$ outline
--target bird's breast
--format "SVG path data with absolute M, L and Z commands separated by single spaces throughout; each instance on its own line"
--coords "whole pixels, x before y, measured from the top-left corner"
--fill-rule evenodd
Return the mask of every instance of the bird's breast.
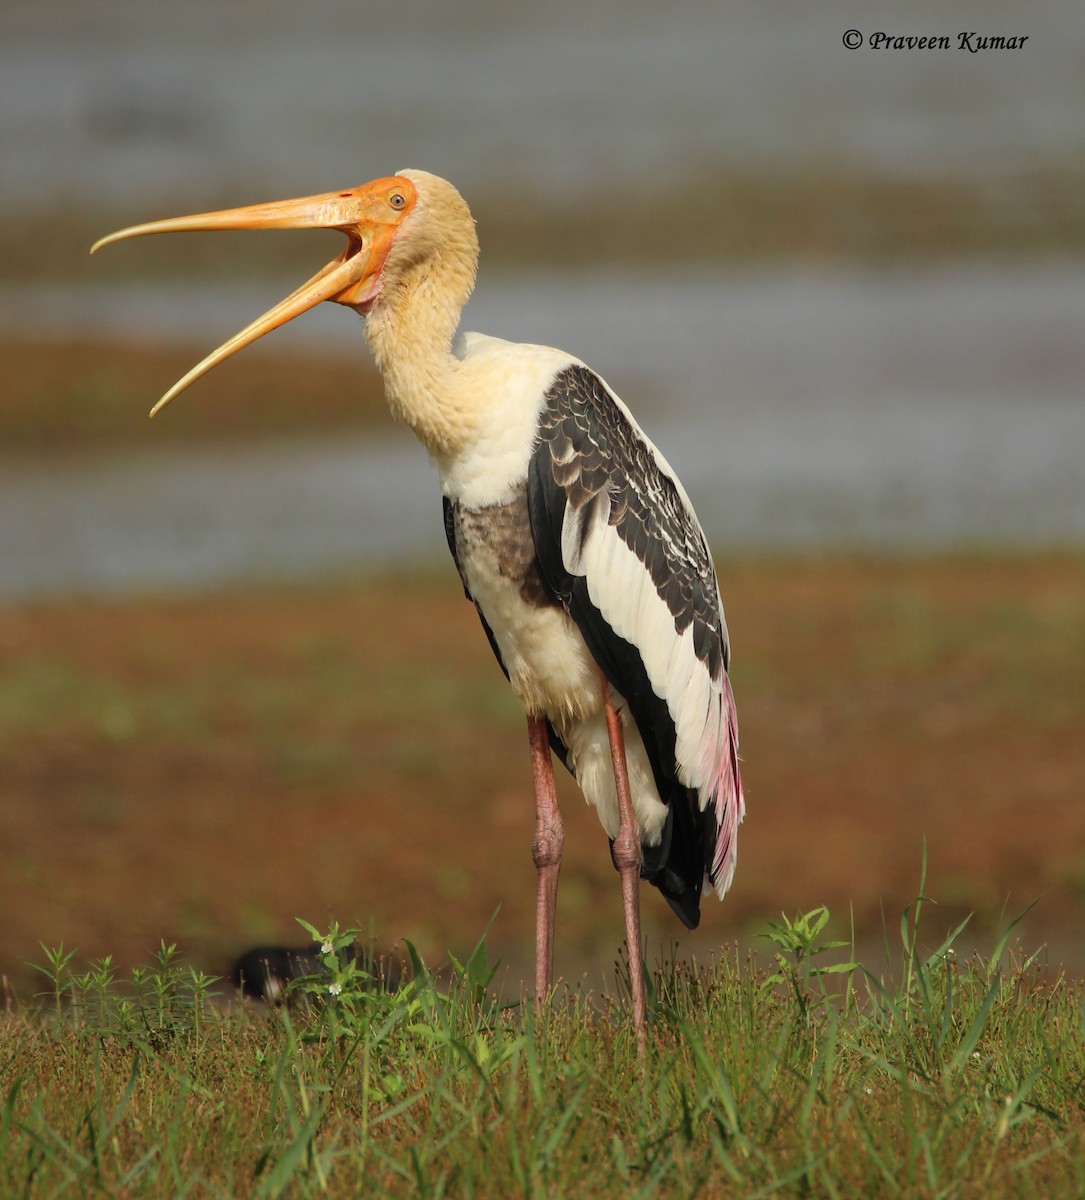
M 516 344 L 478 334 L 465 334 L 459 345 L 461 356 L 449 381 L 447 403 L 462 415 L 461 422 L 467 435 L 452 453 L 435 455 L 445 495 L 477 510 L 507 500 L 524 477 L 538 436 L 540 416 L 544 408 L 547 392 L 556 374 L 574 360 L 562 352 L 545 347 Z
M 558 723 L 592 714 L 602 703 L 596 668 L 578 629 L 544 581 L 538 568 L 528 513 L 526 480 L 502 503 L 475 507 L 453 502 L 452 516 L 456 558 L 463 581 L 491 632 L 515 693 L 528 712 L 546 715 Z

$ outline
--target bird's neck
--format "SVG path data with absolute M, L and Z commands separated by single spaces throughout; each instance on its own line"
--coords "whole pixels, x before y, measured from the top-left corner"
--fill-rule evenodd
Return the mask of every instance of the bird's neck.
M 466 398 L 460 398 L 457 387 L 457 361 L 452 352 L 452 342 L 473 278 L 450 279 L 448 270 L 435 269 L 432 261 L 405 270 L 371 308 L 366 320 L 366 336 L 384 380 L 387 400 L 393 415 L 410 426 L 429 451 L 440 458 L 452 455 L 471 437 L 473 424 Z

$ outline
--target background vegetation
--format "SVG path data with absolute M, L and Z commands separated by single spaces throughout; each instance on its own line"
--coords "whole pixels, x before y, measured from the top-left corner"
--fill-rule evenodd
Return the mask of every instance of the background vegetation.
M 818 909 L 771 927 L 777 969 L 769 976 L 726 954 L 706 966 L 670 964 L 653 977 L 649 1053 L 638 1062 L 627 1010 L 582 993 L 563 994 L 552 1010 L 498 1005 L 489 988 L 493 975 L 484 940 L 439 983 L 412 950 L 414 978 L 393 996 L 382 993 L 336 952 L 351 934 L 321 933 L 324 970 L 298 987 L 305 1005 L 260 1017 L 207 1003 L 213 980 L 181 964 L 167 945 L 122 988 L 108 959 L 76 974 L 62 949 L 46 950 L 41 969 L 56 1006 L 10 1014 L 0 1024 L 0 1047 L 10 1079 L 0 1122 L 0 1181 L 8 1194 L 441 1196 L 722 1195 L 1034 1196 L 1079 1193 L 1083 1184 L 1083 1014 L 1080 991 L 1060 976 L 1003 955 L 1009 929 L 989 957 L 958 961 L 952 934 L 929 955 L 919 950 L 922 897 L 904 913 L 877 974 L 847 959 L 829 966 L 821 931 L 829 913 Z

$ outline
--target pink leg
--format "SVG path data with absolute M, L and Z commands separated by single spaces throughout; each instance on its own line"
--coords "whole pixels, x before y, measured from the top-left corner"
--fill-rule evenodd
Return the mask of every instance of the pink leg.
M 553 949 L 556 900 L 564 833 L 563 823 L 558 807 L 546 718 L 540 716 L 527 716 L 537 814 L 536 828 L 532 843 L 532 854 L 537 870 L 535 994 L 537 1006 L 548 998 L 553 985 Z
M 604 704 L 619 806 L 620 823 L 618 835 L 614 842 L 613 857 L 620 873 L 627 940 L 634 1027 L 636 1033 L 639 1057 L 644 1057 L 646 1043 L 646 1020 L 639 911 L 639 885 L 641 861 L 640 840 L 630 794 L 623 733 L 620 719 L 611 702 L 607 681 L 603 677 Z

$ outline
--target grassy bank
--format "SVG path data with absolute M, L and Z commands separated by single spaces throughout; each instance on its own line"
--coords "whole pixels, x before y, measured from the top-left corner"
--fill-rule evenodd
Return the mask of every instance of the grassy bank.
M 1083 1006 L 1078 988 L 1003 954 L 1003 940 L 989 957 L 959 961 L 950 938 L 929 953 L 919 950 L 921 901 L 901 915 L 900 936 L 877 971 L 848 960 L 825 972 L 816 912 L 776 927 L 777 969 L 771 977 L 726 954 L 707 966 L 669 967 L 652 979 L 649 1052 L 639 1065 L 625 1007 L 578 993 L 561 995 L 551 1012 L 498 1004 L 489 988 L 492 972 L 484 942 L 441 983 L 416 958 L 414 979 L 393 996 L 368 990 L 325 942 L 324 971 L 308 984 L 314 1006 L 261 1016 L 208 1004 L 212 982 L 178 962 L 168 947 L 123 986 L 107 961 L 75 974 L 57 950 L 42 966 L 56 1003 L 0 1015 L 0 1044 L 6 1091 L 0 1116 L 0 1185 L 8 1195 L 507 1196 L 1050 1196 L 1079 1194 L 1085 1184 Z
M 0 339 L 0 447 L 5 453 L 56 455 L 123 449 L 158 454 L 185 442 L 251 441 L 262 438 L 319 437 L 342 431 L 392 427 L 381 382 L 360 338 L 356 355 L 321 357 L 284 355 L 261 345 L 225 364 L 209 376 L 203 404 L 174 406 L 163 420 L 148 421 L 147 412 L 162 393 L 208 351 L 208 346 L 152 346 L 134 343 Z
M 731 627 L 749 803 L 735 888 L 677 948 L 667 908 L 646 888 L 643 919 L 653 973 L 649 1056 L 638 1066 L 619 966 L 621 911 L 604 835 L 567 780 L 561 784 L 568 843 L 559 902 L 557 1005 L 538 1018 L 520 1003 L 530 972 L 534 885 L 529 848 L 533 821 L 523 725 L 452 571 L 199 595 L 11 604 L 0 609 L 0 976 L 0 1193 L 5 1195 L 380 1196 L 1060 1196 L 1085 1188 L 1085 1025 L 1080 988 L 1085 892 L 1082 740 L 1085 561 L 1080 555 L 720 559 Z M 233 954 L 256 942 L 305 943 L 294 918 L 359 925 L 363 938 L 414 960 L 413 981 L 394 996 L 367 990 L 330 954 L 312 1007 L 268 1014 L 237 1003 L 221 978 Z M 924 842 L 928 853 L 930 903 L 913 901 Z M 993 932 L 1040 898 L 1007 938 Z
M 507 969 L 506 990 L 516 993 L 530 963 L 534 885 L 530 846 L 534 819 L 523 723 L 449 563 L 443 571 L 303 587 L 250 587 L 202 595 L 14 604 L 0 609 L 0 846 L 0 969 L 21 996 L 31 990 L 39 940 L 78 948 L 84 960 L 109 953 L 126 970 L 162 937 L 179 942 L 197 965 L 217 973 L 245 944 L 296 938 L 295 916 L 360 925 L 385 944 L 409 938 L 429 957 L 455 952 L 499 910 L 490 936 Z M 1043 897 L 1022 928 L 1029 945 L 1047 944 L 1049 960 L 1081 966 L 1085 903 L 1082 712 L 1085 708 L 1085 558 L 1038 554 L 1002 557 L 722 559 L 719 564 L 735 650 L 734 667 L 749 804 L 735 886 L 723 904 L 708 901 L 696 936 L 680 931 L 654 891 L 645 893 L 644 918 L 653 963 L 681 932 L 680 954 L 708 954 L 738 937 L 749 945 L 769 917 L 827 903 L 845 936 L 852 920 L 863 952 L 880 943 L 883 913 L 909 903 L 924 840 L 929 848 L 931 888 L 942 903 L 928 922 L 938 935 L 972 911 L 981 945 L 1002 917 Z M 598 821 L 566 779 L 560 780 L 568 836 L 559 903 L 558 972 L 568 979 L 606 977 L 622 935 L 617 883 Z

